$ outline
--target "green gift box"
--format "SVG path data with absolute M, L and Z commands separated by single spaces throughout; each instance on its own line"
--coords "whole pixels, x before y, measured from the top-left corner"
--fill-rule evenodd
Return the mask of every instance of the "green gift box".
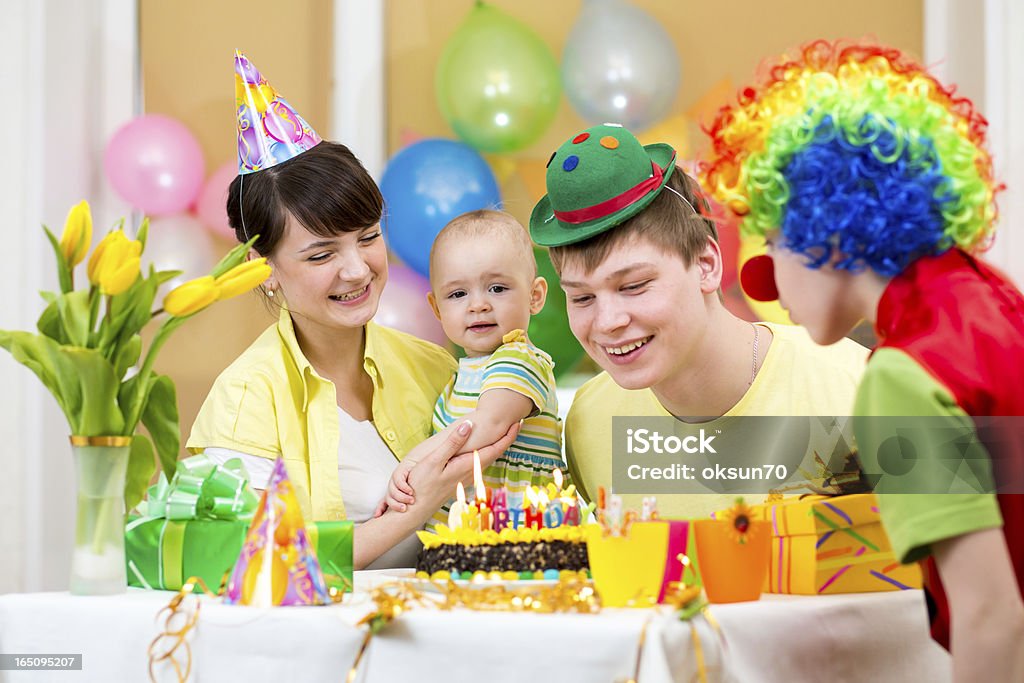
M 233 567 L 243 546 L 257 503 L 257 497 L 248 484 L 248 475 L 240 459 L 233 459 L 219 466 L 204 455 L 198 455 L 178 462 L 176 472 L 170 484 L 161 474 L 161 481 L 149 489 L 146 515 L 130 518 L 125 530 L 125 543 L 128 585 L 152 589 L 178 590 L 191 577 L 200 577 L 212 591 L 220 586 L 225 576 Z M 315 550 L 327 587 L 351 592 L 353 577 L 353 524 L 349 520 L 306 524 L 310 544 Z
M 200 519 L 179 521 L 163 518 L 139 517 L 130 520 L 126 527 L 125 545 L 127 565 L 128 585 L 154 589 L 178 590 L 189 577 L 198 576 L 214 591 L 220 586 L 226 573 L 232 569 L 239 555 L 249 527 L 249 520 L 226 520 Z M 349 521 L 330 521 L 306 525 L 327 586 L 351 592 L 353 576 L 353 524 Z

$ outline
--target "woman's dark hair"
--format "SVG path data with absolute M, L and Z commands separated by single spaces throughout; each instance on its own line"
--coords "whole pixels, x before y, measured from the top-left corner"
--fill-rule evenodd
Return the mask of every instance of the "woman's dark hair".
M 324 141 L 287 161 L 266 169 L 235 178 L 228 191 L 227 214 L 237 239 L 242 243 L 258 233 L 254 248 L 262 256 L 270 256 L 284 235 L 287 215 L 291 215 L 311 233 L 324 237 L 360 230 L 374 225 L 381 221 L 383 200 L 379 189 L 360 162 L 344 144 Z

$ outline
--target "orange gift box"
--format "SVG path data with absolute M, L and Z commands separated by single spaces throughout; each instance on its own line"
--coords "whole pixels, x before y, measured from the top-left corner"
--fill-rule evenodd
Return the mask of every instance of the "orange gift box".
M 803 496 L 754 506 L 755 515 L 771 524 L 772 534 L 770 565 L 765 588 L 766 592 L 804 595 L 891 591 L 921 588 L 922 582 L 918 565 L 902 565 L 895 557 L 880 519 L 875 495 L 870 493 L 830 497 L 824 496 Z

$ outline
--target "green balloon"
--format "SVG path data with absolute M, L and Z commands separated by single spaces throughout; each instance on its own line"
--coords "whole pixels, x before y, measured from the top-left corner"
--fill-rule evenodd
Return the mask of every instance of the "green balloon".
M 529 27 L 489 5 L 478 3 L 447 43 L 436 70 L 435 83 L 438 105 L 443 116 L 458 137 L 476 149 L 485 152 L 511 152 L 525 148 L 540 137 L 551 123 L 556 113 L 561 93 L 558 64 L 547 46 Z
M 566 311 L 566 299 L 557 274 L 551 262 L 546 249 L 535 248 L 534 253 L 538 266 L 538 274 L 546 279 L 548 284 L 548 293 L 545 305 L 541 312 L 532 317 L 529 327 L 528 334 L 532 343 L 552 356 L 555 363 L 554 373 L 557 378 L 572 370 L 584 355 L 584 351 L 570 329 Z

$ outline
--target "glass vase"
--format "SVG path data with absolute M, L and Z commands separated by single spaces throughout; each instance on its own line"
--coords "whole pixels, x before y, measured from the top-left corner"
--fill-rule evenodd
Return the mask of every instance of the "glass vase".
M 131 438 L 122 436 L 88 437 L 72 436 L 71 441 L 76 470 L 77 494 L 76 532 L 70 579 L 70 593 L 77 595 L 104 595 L 120 593 L 126 591 L 126 566 L 124 544 L 125 501 L 124 493 Z

